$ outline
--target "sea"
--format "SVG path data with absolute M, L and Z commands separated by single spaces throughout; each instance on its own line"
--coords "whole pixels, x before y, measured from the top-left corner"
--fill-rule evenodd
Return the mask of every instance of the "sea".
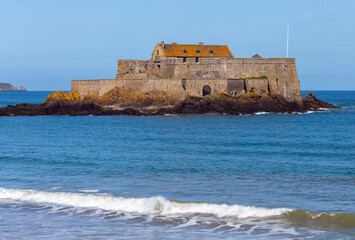
M 312 91 L 319 99 L 343 107 L 339 109 L 325 109 L 299 114 L 273 114 L 262 112 L 252 115 L 233 116 L 209 115 L 119 116 L 30 116 L 0 117 L 0 239 L 234 239 L 355 239 L 355 91 Z M 26 102 L 31 103 L 42 103 L 50 92 L 0 92 L 0 107 Z

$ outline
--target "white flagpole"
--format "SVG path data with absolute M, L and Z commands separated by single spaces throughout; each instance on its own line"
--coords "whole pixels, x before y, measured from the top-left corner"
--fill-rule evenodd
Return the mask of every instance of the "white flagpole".
M 288 55 L 289 45 L 289 23 L 287 26 L 287 59 L 289 55 L 289 53 Z

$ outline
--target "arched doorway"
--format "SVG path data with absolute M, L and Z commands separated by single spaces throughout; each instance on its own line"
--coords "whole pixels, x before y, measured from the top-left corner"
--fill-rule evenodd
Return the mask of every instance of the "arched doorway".
M 209 85 L 205 85 L 204 87 L 203 85 L 202 93 L 203 91 L 203 96 L 210 95 L 211 93 L 211 87 Z

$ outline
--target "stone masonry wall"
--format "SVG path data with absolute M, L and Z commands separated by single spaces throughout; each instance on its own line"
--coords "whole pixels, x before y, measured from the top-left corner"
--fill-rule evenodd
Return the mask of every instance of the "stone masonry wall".
M 245 80 L 246 88 L 245 86 L 246 92 L 269 93 L 269 84 L 268 79 L 247 79 Z
M 72 90 L 77 91 L 82 95 L 87 95 L 93 93 L 101 95 L 115 87 L 131 87 L 144 92 L 155 90 L 160 90 L 168 92 L 182 98 L 189 94 L 192 95 L 202 96 L 202 89 L 204 85 L 208 85 L 212 88 L 212 93 L 227 93 L 228 79 L 245 79 L 246 91 L 256 89 L 260 92 L 269 92 L 282 95 L 289 101 L 301 102 L 300 86 L 297 74 L 294 58 L 186 58 L 188 59 L 176 58 L 158 57 L 153 60 L 122 60 L 118 61 L 118 65 L 116 79 L 84 80 L 72 80 Z M 267 79 L 259 78 L 267 75 Z M 247 79 L 252 77 L 260 79 Z
M 183 88 L 183 80 L 175 79 L 128 79 L 130 80 L 122 79 L 100 79 L 100 80 L 72 80 L 72 91 L 76 91 L 82 96 L 89 95 L 94 93 L 100 96 L 112 89 L 116 87 L 128 87 L 142 91 L 140 92 L 161 91 L 166 91 L 177 98 L 182 99 L 188 95 L 202 96 L 202 88 L 206 85 L 210 86 L 213 94 L 222 93 L 227 91 L 227 80 L 186 80 L 185 86 Z M 92 84 L 86 84 L 86 81 L 90 81 Z
M 119 61 L 116 79 L 175 79 L 198 80 L 217 80 L 238 79 L 267 76 L 269 86 L 268 87 L 271 93 L 283 95 L 287 100 L 292 101 L 301 102 L 300 86 L 297 74 L 294 58 L 198 58 L 187 58 L 184 63 L 182 58 L 172 58 L 160 57 L 150 61 Z M 191 94 L 197 92 L 201 89 L 190 88 Z M 195 85 L 199 87 L 196 83 Z
M 75 91 L 79 93 L 79 94 L 83 96 L 88 95 L 92 95 L 90 94 L 94 93 L 98 95 L 100 91 L 100 80 L 72 80 L 72 86 L 71 91 Z

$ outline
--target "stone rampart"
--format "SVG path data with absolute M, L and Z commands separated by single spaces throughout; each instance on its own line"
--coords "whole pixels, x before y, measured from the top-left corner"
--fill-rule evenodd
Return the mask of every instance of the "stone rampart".
M 191 79 L 187 80 L 173 79 L 105 79 L 100 79 L 98 80 L 76 80 L 72 80 L 72 91 L 78 92 L 81 96 L 85 96 L 94 93 L 100 96 L 112 89 L 116 87 L 125 87 L 130 88 L 137 89 L 142 92 L 161 91 L 165 91 L 169 93 L 178 98 L 182 99 L 188 95 L 203 96 L 202 88 L 206 85 L 210 86 L 212 94 L 222 93 L 227 91 L 227 80 L 207 80 Z M 86 83 L 89 81 L 90 84 Z
M 76 92 L 78 92 L 81 96 L 90 95 L 93 93 L 99 95 L 100 89 L 100 80 L 72 80 L 71 83 L 72 86 L 71 91 Z
M 295 58 L 194 58 L 158 57 L 153 60 L 119 60 L 115 79 L 85 80 L 72 80 L 72 90 L 77 91 L 82 95 L 87 95 L 93 93 L 101 95 L 115 87 L 129 87 L 137 89 L 143 92 L 147 92 L 156 90 L 168 92 L 182 98 L 188 95 L 194 95 L 201 96 L 205 93 L 225 93 L 229 94 L 246 92 L 250 91 L 263 92 L 268 92 L 284 96 L 288 101 L 301 102 L 302 100 L 295 62 Z

